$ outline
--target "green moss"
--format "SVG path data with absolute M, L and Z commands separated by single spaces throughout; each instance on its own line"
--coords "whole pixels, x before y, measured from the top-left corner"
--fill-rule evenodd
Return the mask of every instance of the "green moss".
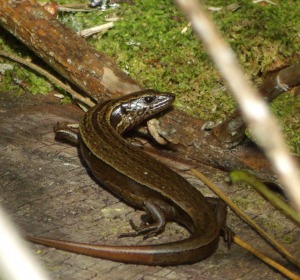
M 16 94 L 20 94 L 24 91 L 28 91 L 35 95 L 36 94 L 47 94 L 52 88 L 49 82 L 42 77 L 36 74 L 25 68 L 21 68 L 18 64 L 13 63 L 13 71 L 5 71 L 5 76 L 0 81 L 0 91 L 10 91 Z
M 282 1 L 277 5 L 264 5 L 252 4 L 251 1 L 240 1 L 240 9 L 235 12 L 231 13 L 224 11 L 213 15 L 221 31 L 236 52 L 243 66 L 251 77 L 255 79 L 259 75 L 274 69 L 276 67 L 290 63 L 298 62 L 300 55 L 300 51 L 299 47 L 300 39 L 298 34 L 300 25 L 299 19 L 300 7 L 299 2 L 295 1 Z
M 281 240 L 285 243 L 283 244 L 290 245 L 294 244 L 294 241 L 295 243 L 297 239 L 295 237 L 288 235 L 283 235 L 282 237 L 281 235 Z
M 212 112 L 218 115 L 219 111 L 215 108 L 216 100 L 220 103 L 221 96 L 227 97 L 223 100 L 228 100 L 228 95 L 224 92 L 217 73 L 205 51 L 200 47 L 199 49 L 199 43 L 189 28 L 182 34 L 182 30 L 187 27 L 187 22 L 170 0 L 163 3 L 155 1 L 136 1 L 136 6 L 129 7 L 124 5 L 117 13 L 123 18 L 115 23 L 115 27 L 107 32 L 103 35 L 90 41 L 98 50 L 103 51 L 115 58 L 120 67 L 141 83 L 145 87 L 177 93 L 177 106 L 184 109 L 192 114 L 208 119 Z M 228 110 L 232 109 L 233 105 L 231 101 L 227 102 L 221 106 Z
M 290 93 L 286 93 L 276 98 L 276 100 L 271 104 L 271 108 L 274 114 L 276 115 L 278 120 L 281 125 L 283 131 L 287 137 L 289 147 L 294 154 L 300 156 L 300 120 L 299 116 L 300 104 L 300 95 L 294 95 Z
M 109 9 L 104 12 L 98 10 L 88 13 L 60 13 L 59 19 L 75 31 L 106 23 L 105 18 L 119 16 L 120 20 L 116 22 L 114 28 L 86 39 L 99 51 L 104 52 L 115 59 L 120 67 L 145 87 L 165 91 L 175 92 L 177 96 L 176 106 L 193 115 L 203 119 L 217 121 L 225 118 L 234 110 L 235 104 L 208 56 L 197 38 L 187 26 L 187 22 L 172 1 L 136 0 L 136 5 L 121 4 L 118 9 Z M 234 49 L 241 64 L 245 68 L 247 75 L 258 85 L 263 76 L 268 72 L 281 66 L 298 62 L 300 55 L 300 38 L 299 34 L 300 26 L 299 16 L 300 12 L 300 3 L 294 0 L 279 1 L 278 5 L 260 4 L 254 4 L 248 0 L 239 0 L 239 10 L 232 12 L 225 9 L 211 14 L 225 38 Z M 279 117 L 293 151 L 299 155 L 299 117 L 297 111 L 300 106 L 299 98 L 295 97 L 288 93 L 279 98 L 272 105 L 273 110 Z M 206 6 L 212 6 L 225 7 L 231 3 L 224 0 L 206 0 Z M 78 1 L 70 0 L 66 1 L 62 0 L 58 3 L 78 3 Z M 80 3 L 87 3 L 83 0 Z

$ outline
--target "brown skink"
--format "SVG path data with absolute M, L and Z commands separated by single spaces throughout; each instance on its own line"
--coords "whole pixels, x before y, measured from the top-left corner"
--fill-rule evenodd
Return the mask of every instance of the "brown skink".
M 133 235 L 145 234 L 150 237 L 164 231 L 165 223 L 169 221 L 174 221 L 184 226 L 190 233 L 190 237 L 182 240 L 163 244 L 138 246 L 124 246 L 94 245 L 67 241 L 63 241 L 42 237 L 36 237 L 31 235 L 25 236 L 28 240 L 40 244 L 71 252 L 120 262 L 151 265 L 176 265 L 197 262 L 211 255 L 218 247 L 220 232 L 227 228 L 224 223 L 226 214 L 222 212 L 217 213 L 216 208 L 195 188 L 186 180 L 175 172 L 145 153 L 139 148 L 128 143 L 121 135 L 143 121 L 164 110 L 171 105 L 174 100 L 174 95 L 169 93 L 162 93 L 151 90 L 147 90 L 135 93 L 97 105 L 87 112 L 80 124 L 78 140 L 82 157 L 97 180 L 111 191 L 130 205 L 136 208 L 145 210 L 153 222 L 139 227 Z M 77 138 L 70 131 L 58 129 L 57 134 L 65 134 L 65 138 Z M 220 202 L 221 208 L 227 208 Z

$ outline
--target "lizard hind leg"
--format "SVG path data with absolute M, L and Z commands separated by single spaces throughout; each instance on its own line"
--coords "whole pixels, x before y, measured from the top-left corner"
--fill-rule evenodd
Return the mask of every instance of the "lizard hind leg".
M 74 126 L 72 123 L 72 125 L 66 122 L 57 122 L 56 126 L 54 127 L 55 137 L 56 139 L 65 140 L 73 144 L 78 145 L 79 143 L 78 136 L 78 132 L 76 132 L 73 130 Z M 77 126 L 78 128 L 78 125 Z
M 164 230 L 165 226 L 166 223 L 165 218 L 163 213 L 159 207 L 153 203 L 149 202 L 145 202 L 145 209 L 147 213 L 148 220 L 149 220 L 153 221 L 151 223 L 143 222 L 142 225 L 138 226 L 135 225 L 132 220 L 130 220 L 130 224 L 134 232 L 127 233 L 119 235 L 119 238 L 128 237 L 132 237 L 142 235 L 144 235 L 144 239 L 146 239 L 150 237 L 155 236 L 159 234 Z
M 223 241 L 227 243 L 228 248 L 230 248 L 231 244 L 232 244 L 235 233 L 226 225 L 227 207 L 225 203 L 225 202 L 218 198 L 210 197 L 206 197 L 206 198 L 210 205 L 214 210 L 216 214 L 217 220 L 220 227 L 220 234 L 223 238 L 225 240 Z

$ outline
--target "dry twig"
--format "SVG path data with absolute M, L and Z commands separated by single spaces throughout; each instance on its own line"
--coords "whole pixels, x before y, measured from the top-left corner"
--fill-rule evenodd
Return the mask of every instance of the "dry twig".
M 297 280 L 299 280 L 300 278 L 289 270 L 284 267 L 277 262 L 271 259 L 245 242 L 236 236 L 234 236 L 233 239 L 234 243 L 238 245 L 244 249 L 251 253 L 264 262 L 278 271 L 285 276 L 290 279 Z
M 300 268 L 300 264 L 296 257 L 286 250 L 285 247 L 275 240 L 275 238 L 262 229 L 260 226 L 245 213 L 231 200 L 214 184 L 205 176 L 202 173 L 195 169 L 191 169 L 192 173 L 211 189 L 217 196 L 221 199 L 242 219 L 247 223 L 254 229 L 267 241 L 283 255 L 295 265 Z
M 103 31 L 105 31 L 113 27 L 114 25 L 113 21 L 108 23 L 104 24 L 97 26 L 96 26 L 77 32 L 80 36 L 87 37 L 100 32 Z
M 94 102 L 89 98 L 83 96 L 74 90 L 69 86 L 65 84 L 57 78 L 41 67 L 31 62 L 12 54 L 8 53 L 4 51 L 0 51 L 0 56 L 4 57 L 24 65 L 33 70 L 37 73 L 45 77 L 56 86 L 60 87 L 65 90 L 71 94 L 73 98 L 86 105 L 90 107 L 94 106 Z

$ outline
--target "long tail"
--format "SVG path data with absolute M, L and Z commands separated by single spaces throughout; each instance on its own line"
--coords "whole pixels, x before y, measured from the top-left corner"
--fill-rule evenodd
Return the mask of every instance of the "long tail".
M 194 235 L 184 240 L 168 243 L 155 245 L 131 246 L 120 246 L 98 245 L 65 241 L 29 235 L 25 235 L 25 239 L 34 243 L 78 254 L 120 262 L 127 263 L 149 265 L 158 265 L 162 266 L 171 265 L 177 265 L 194 263 L 209 257 L 217 248 L 218 246 L 219 236 L 204 243 L 203 236 L 198 238 Z

